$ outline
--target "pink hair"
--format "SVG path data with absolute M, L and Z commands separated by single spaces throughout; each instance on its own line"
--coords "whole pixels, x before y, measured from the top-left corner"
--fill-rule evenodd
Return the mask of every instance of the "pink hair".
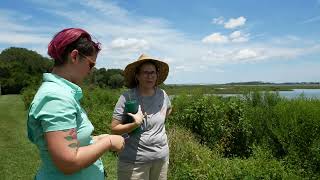
M 95 48 L 96 52 L 99 52 L 101 48 L 100 49 L 99 43 L 96 43 L 91 40 L 91 37 L 89 33 L 82 29 L 78 28 L 66 28 L 68 29 L 64 29 L 56 34 L 49 44 L 48 47 L 48 55 L 52 57 L 55 60 L 59 61 L 63 61 L 62 56 L 67 46 L 77 40 L 78 38 L 83 37 L 87 38 L 88 40 L 92 42 L 93 47 Z

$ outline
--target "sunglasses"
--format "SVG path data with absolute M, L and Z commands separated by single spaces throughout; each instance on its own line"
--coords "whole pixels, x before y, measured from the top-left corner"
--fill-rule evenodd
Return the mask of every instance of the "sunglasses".
M 79 55 L 83 57 L 87 60 L 88 60 L 89 64 L 90 71 L 96 64 L 96 62 L 92 60 L 92 59 L 78 51 Z

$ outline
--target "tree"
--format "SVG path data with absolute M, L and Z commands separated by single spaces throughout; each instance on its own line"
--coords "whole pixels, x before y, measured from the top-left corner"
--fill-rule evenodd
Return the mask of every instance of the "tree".
M 42 75 L 45 72 L 49 72 L 51 69 L 53 64 L 52 60 L 44 57 L 34 51 L 29 50 L 22 48 L 11 47 L 2 51 L 0 55 L 0 82 L 2 90 L 2 94 L 18 94 L 23 88 L 31 85 L 35 85 L 41 83 Z
M 123 80 L 116 83 L 118 84 L 116 85 L 112 82 L 115 81 L 110 79 L 110 78 L 115 75 L 119 75 L 117 78 L 120 80 L 120 76 L 123 78 L 123 70 L 119 69 L 109 69 L 102 68 L 98 69 L 94 69 L 92 73 L 86 78 L 85 83 L 88 84 L 93 84 L 98 85 L 98 86 L 103 88 L 109 86 L 118 87 L 122 87 L 124 84 Z
M 115 89 L 116 88 L 121 88 L 123 86 L 124 82 L 124 77 L 120 74 L 115 74 L 111 76 L 108 82 L 108 84 L 111 88 Z

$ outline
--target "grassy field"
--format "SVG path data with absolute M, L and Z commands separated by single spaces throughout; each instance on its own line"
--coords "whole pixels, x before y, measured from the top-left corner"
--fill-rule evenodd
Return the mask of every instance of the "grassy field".
M 0 96 L 0 148 L 1 152 L 0 161 L 1 161 L 0 168 L 0 173 L 1 179 L 7 180 L 20 179 L 33 179 L 34 174 L 35 174 L 40 162 L 38 155 L 38 151 L 36 147 L 29 142 L 27 138 L 26 123 L 26 112 L 24 109 L 24 105 L 20 95 L 6 95 L 4 96 Z
M 40 161 L 37 148 L 27 139 L 26 120 L 26 113 L 22 99 L 20 95 L 7 95 L 3 96 L 0 96 L 0 151 L 1 154 L 0 159 L 0 174 L 1 180 L 14 180 L 19 179 L 24 180 L 33 179 L 36 172 L 40 164 Z M 116 157 L 110 153 L 106 153 L 102 158 L 105 166 L 108 172 L 108 179 L 116 179 Z

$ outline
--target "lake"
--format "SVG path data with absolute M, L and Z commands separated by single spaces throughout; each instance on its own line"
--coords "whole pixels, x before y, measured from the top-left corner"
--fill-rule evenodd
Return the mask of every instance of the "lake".
M 288 99 L 297 98 L 302 95 L 305 97 L 310 98 L 315 98 L 320 99 L 320 89 L 294 89 L 291 91 L 278 91 L 280 96 L 283 97 L 290 98 Z M 241 96 L 241 94 L 204 94 L 207 95 L 216 95 L 225 97 L 234 96 Z M 172 99 L 176 96 L 174 95 L 170 95 L 169 98 Z M 275 91 L 270 91 L 273 92 Z
M 303 97 L 312 98 L 316 98 L 320 99 L 320 89 L 293 89 L 293 91 L 279 91 L 279 95 L 283 97 L 290 98 L 296 98 L 300 96 L 301 95 L 305 96 Z
M 278 91 L 280 96 L 283 97 L 291 99 L 293 98 L 297 98 L 302 95 L 307 98 L 315 98 L 320 99 L 320 89 L 294 89 L 291 91 Z M 241 96 L 241 94 L 223 94 L 222 96 L 226 97 L 231 96 Z M 272 91 L 270 92 L 274 92 L 276 91 Z

